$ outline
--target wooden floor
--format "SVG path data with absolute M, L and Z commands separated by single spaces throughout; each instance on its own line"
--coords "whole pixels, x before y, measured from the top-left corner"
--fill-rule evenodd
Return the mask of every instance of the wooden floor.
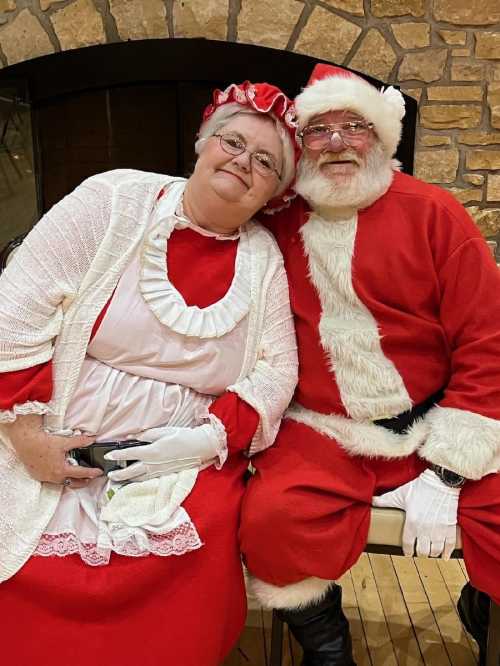
M 355 660 L 358 666 L 474 666 L 477 662 L 477 649 L 473 640 L 464 632 L 455 609 L 455 604 L 467 575 L 462 560 L 453 560 L 446 562 L 437 559 L 394 557 L 383 555 L 363 554 L 359 562 L 339 581 L 342 585 L 344 610 L 350 622 L 353 639 Z M 249 611 L 248 623 L 237 646 L 222 666 L 268 666 L 269 660 L 271 615 L 254 608 Z M 283 666 L 299 666 L 301 651 L 289 634 L 285 631 Z

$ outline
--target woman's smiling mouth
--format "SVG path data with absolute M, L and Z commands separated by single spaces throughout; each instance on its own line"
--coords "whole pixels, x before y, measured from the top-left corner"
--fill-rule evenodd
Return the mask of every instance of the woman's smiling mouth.
M 249 184 L 241 177 L 237 174 L 232 171 L 221 168 L 221 169 L 216 170 L 218 171 L 232 176 L 242 183 L 246 188 L 246 190 L 250 188 Z

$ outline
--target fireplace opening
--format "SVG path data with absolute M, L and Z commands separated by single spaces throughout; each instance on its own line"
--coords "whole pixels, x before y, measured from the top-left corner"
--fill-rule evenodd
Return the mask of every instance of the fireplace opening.
M 45 56 L 5 68 L 0 73 L 0 248 L 14 237 L 29 230 L 41 215 L 88 176 L 114 168 L 133 168 L 184 176 L 189 175 L 194 163 L 194 142 L 203 109 L 209 102 L 214 88 L 245 80 L 268 81 L 279 86 L 292 98 L 297 95 L 318 60 L 304 55 L 251 45 L 195 39 L 158 39 L 103 45 Z M 403 137 L 397 156 L 406 172 L 412 173 L 417 103 L 405 95 L 407 110 L 404 122 Z M 380 87 L 384 83 L 364 77 Z

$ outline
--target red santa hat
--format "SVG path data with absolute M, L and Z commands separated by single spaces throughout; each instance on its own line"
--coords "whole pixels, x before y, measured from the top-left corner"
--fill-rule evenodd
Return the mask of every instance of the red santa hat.
M 337 66 L 325 64 L 316 64 L 306 87 L 297 97 L 295 101 L 299 129 L 303 129 L 311 118 L 329 111 L 346 109 L 355 112 L 374 125 L 374 129 L 389 155 L 393 156 L 400 140 L 405 107 L 403 95 L 392 86 L 379 90 L 367 81 L 354 73 Z

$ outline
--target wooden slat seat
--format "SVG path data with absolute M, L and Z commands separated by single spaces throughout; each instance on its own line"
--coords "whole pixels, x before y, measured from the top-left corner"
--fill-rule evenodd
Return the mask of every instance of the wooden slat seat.
M 371 511 L 371 521 L 368 536 L 368 545 L 367 552 L 378 552 L 390 554 L 402 554 L 401 542 L 404 525 L 405 512 L 399 509 L 379 508 L 374 507 Z M 456 550 L 452 557 L 462 557 L 461 549 L 462 547 L 460 531 L 458 529 Z

